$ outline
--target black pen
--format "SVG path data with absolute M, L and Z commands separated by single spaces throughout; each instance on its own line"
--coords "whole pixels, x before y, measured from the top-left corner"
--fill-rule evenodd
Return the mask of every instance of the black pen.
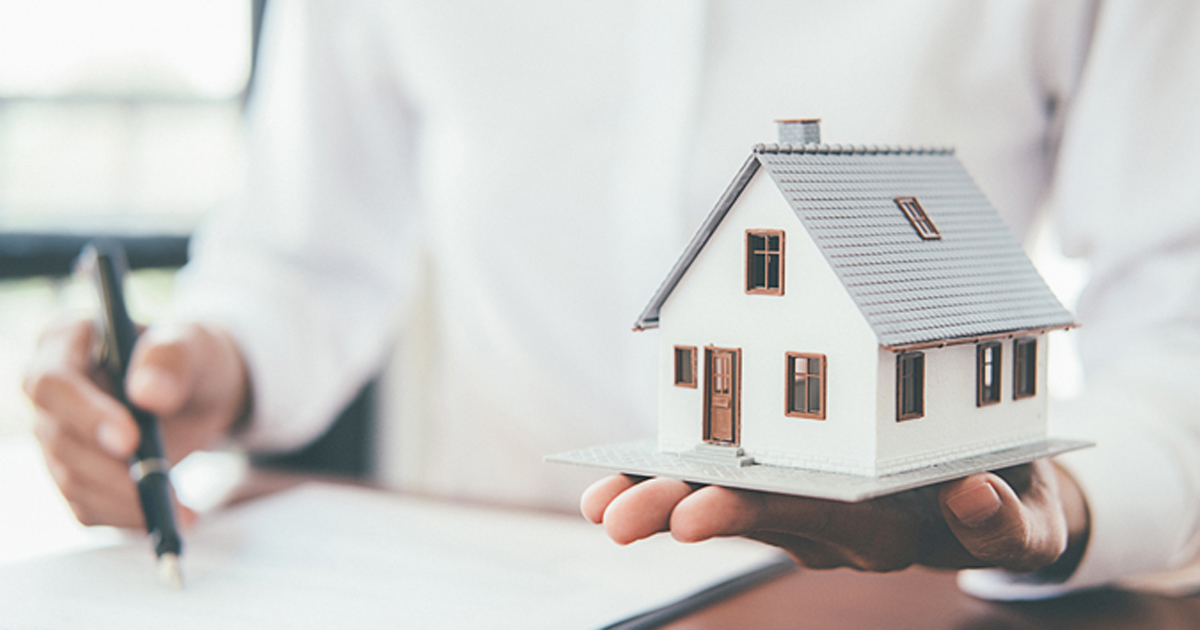
M 126 309 L 123 287 L 123 280 L 127 265 L 123 248 L 117 242 L 100 240 L 86 246 L 80 256 L 77 269 L 90 276 L 99 296 L 101 316 L 98 321 L 99 363 L 109 379 L 115 396 L 130 412 L 135 420 L 140 432 L 139 444 L 130 463 L 131 476 L 136 483 L 147 530 L 155 546 L 161 580 L 178 588 L 182 587 L 180 560 L 182 542 L 176 527 L 168 474 L 169 464 L 164 454 L 158 418 L 130 404 L 125 391 L 125 378 L 137 336 L 136 328 Z

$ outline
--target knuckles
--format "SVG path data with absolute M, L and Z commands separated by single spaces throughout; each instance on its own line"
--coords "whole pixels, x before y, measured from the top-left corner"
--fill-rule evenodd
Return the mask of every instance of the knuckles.
M 61 397 L 74 387 L 73 380 L 66 372 L 59 370 L 39 370 L 27 374 L 23 381 L 23 388 L 27 396 L 39 407 L 46 408 L 55 400 Z
M 993 536 L 979 543 L 974 552 L 977 557 L 1004 569 L 1016 572 L 1029 572 L 1053 563 L 1061 553 L 1061 545 L 1040 544 L 1036 541 L 1030 524 L 1022 520 L 1002 529 Z
M 66 461 L 69 456 L 69 441 L 57 423 L 44 417 L 44 415 L 40 415 L 33 428 L 34 435 L 40 444 L 47 459 L 57 462 Z
M 69 501 L 76 500 L 84 495 L 82 476 L 68 463 L 73 459 L 69 442 L 58 428 L 49 423 L 39 422 L 35 427 L 35 435 L 42 447 L 48 471 L 62 494 Z
M 83 522 L 83 518 L 80 516 L 81 510 L 87 510 L 87 499 L 89 495 L 83 481 L 83 475 L 78 471 L 63 463 L 60 459 L 47 452 L 47 468 L 55 484 L 64 498 L 71 507 L 77 518 Z
M 83 525 L 89 527 L 107 525 L 113 525 L 108 520 L 103 518 L 101 514 L 88 503 L 67 497 L 67 500 L 71 510 L 77 520 Z M 68 495 L 64 491 L 64 498 Z
M 94 511 L 89 508 L 87 504 L 79 502 L 70 497 L 64 491 L 64 495 L 73 514 L 80 523 L 86 526 L 94 526 L 100 524 L 95 516 Z
M 87 496 L 87 493 L 81 481 L 80 475 L 77 472 L 65 467 L 60 467 L 59 471 L 54 475 L 57 486 L 64 497 L 70 503 L 82 505 Z

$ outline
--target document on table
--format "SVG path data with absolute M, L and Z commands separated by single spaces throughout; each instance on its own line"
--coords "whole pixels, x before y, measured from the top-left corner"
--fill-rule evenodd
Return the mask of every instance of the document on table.
M 185 590 L 176 592 L 158 582 L 152 551 L 145 539 L 0 567 L 0 629 L 51 628 L 336 628 L 588 628 L 602 626 L 661 605 L 778 559 L 777 552 L 752 542 L 730 539 L 683 546 L 665 535 L 621 548 L 580 518 L 476 507 L 400 496 L 377 491 L 315 483 L 211 515 L 186 534 L 184 562 Z

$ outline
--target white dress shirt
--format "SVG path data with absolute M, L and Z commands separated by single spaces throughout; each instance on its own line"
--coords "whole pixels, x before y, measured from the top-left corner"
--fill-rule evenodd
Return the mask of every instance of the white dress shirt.
M 238 338 L 253 376 L 254 417 L 243 440 L 250 449 L 287 449 L 314 439 L 352 394 L 396 352 L 386 380 L 383 477 L 400 487 L 455 496 L 556 506 L 575 505 L 582 484 L 597 474 L 543 466 L 545 453 L 653 435 L 656 415 L 654 333 L 631 334 L 631 324 L 756 141 L 774 141 L 774 118 L 820 116 L 824 141 L 834 143 L 951 145 L 1019 236 L 1051 215 L 1067 253 L 1090 261 L 1092 275 L 1077 310 L 1087 386 L 1079 398 L 1054 405 L 1052 433 L 1094 439 L 1100 446 L 1063 459 L 1087 493 L 1092 522 L 1088 552 L 1068 585 L 1030 585 L 998 572 L 964 573 L 963 586 L 995 597 L 1039 595 L 1187 563 L 1195 554 L 1200 488 L 1200 138 L 1200 5 L 1084 2 L 690 2 L 308 2 L 297 0 L 271 5 L 252 104 L 250 186 L 243 202 L 214 218 L 198 236 L 178 293 L 178 317 L 221 322 Z

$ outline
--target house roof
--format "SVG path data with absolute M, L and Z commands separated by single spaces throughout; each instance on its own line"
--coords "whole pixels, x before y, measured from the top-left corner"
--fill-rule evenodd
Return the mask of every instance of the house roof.
M 757 146 L 637 321 L 636 329 L 657 327 L 659 310 L 758 169 L 765 169 L 797 215 L 883 345 L 895 349 L 970 342 L 984 338 L 1075 326 L 1074 320 L 1045 283 L 1018 242 L 950 149 L 776 144 Z M 923 240 L 894 201 L 899 196 L 915 196 L 943 237 L 938 240 Z

